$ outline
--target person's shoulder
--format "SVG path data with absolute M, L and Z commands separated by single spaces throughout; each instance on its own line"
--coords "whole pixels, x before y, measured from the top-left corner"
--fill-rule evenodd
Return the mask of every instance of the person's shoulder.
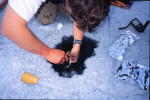
M 43 2 L 47 1 L 45 0 L 9 0 L 8 4 L 14 9 L 12 10 L 15 10 L 17 14 L 18 14 L 24 19 L 28 22 L 34 15 L 42 3 Z

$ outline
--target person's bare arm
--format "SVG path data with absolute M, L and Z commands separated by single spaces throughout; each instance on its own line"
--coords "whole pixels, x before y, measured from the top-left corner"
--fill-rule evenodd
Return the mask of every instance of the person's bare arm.
M 73 23 L 73 27 L 74 39 L 77 40 L 82 40 L 84 35 L 84 31 L 79 30 L 77 26 L 76 22 Z M 73 45 L 74 49 L 77 49 L 75 50 L 79 52 L 80 50 L 80 46 L 82 45 L 77 43 Z
M 26 50 L 32 53 L 37 54 L 44 57 L 51 62 L 56 64 L 60 63 L 64 63 L 65 60 L 68 60 L 68 58 L 64 51 L 59 50 L 55 49 L 52 49 L 47 46 L 43 43 L 28 29 L 26 25 L 27 25 L 27 21 L 26 21 L 21 17 L 8 5 L 6 9 L 6 10 L 2 23 L 1 27 L 2 33 L 3 35 L 7 37 L 11 40 L 16 44 L 25 50 Z
M 71 51 L 72 52 L 67 52 L 67 54 L 71 60 L 72 63 L 76 63 L 77 62 L 80 50 L 80 48 L 81 44 L 76 43 L 72 45 L 74 46 L 73 47 Z M 73 22 L 73 27 L 74 39 L 77 40 L 82 40 L 84 35 L 84 31 L 79 30 L 76 24 L 76 22 Z

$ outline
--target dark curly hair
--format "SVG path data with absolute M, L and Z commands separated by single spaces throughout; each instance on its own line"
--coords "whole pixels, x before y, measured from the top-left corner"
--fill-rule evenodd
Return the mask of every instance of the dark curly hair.
M 110 5 L 111 4 L 111 0 L 69 0 L 68 5 L 71 9 L 72 13 L 73 14 L 75 18 L 74 20 L 77 24 L 77 26 L 80 30 L 85 31 L 86 29 L 91 33 L 93 30 L 94 32 L 95 27 L 98 26 L 101 21 L 105 19 L 108 14 Z

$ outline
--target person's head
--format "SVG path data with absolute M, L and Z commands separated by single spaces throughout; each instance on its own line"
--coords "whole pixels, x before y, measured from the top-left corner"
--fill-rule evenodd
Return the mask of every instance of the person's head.
M 77 26 L 80 30 L 85 31 L 86 29 L 90 32 L 92 32 L 96 27 L 97 26 L 98 26 L 101 21 L 105 19 L 108 14 L 110 5 L 111 4 L 111 0 L 66 0 L 67 2 L 67 8 L 69 8 L 69 12 L 73 14 L 71 15 L 74 15 L 74 20 L 77 24 Z

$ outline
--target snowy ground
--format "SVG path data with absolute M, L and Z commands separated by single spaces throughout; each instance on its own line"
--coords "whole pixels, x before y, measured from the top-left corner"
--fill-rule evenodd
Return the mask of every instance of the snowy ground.
M 58 73 L 54 72 L 49 63 L 42 57 L 25 51 L 17 46 L 11 41 L 0 34 L 0 99 L 25 99 L 23 98 L 30 99 L 89 99 L 96 100 L 94 99 L 113 100 L 148 100 L 149 96 L 149 92 L 142 89 L 132 84 L 114 78 L 114 74 L 121 63 L 110 56 L 108 52 L 110 45 L 120 37 L 120 33 L 126 31 L 124 30 L 119 30 L 116 28 L 126 26 L 129 22 L 136 17 L 144 24 L 149 18 L 149 13 L 150 1 L 138 2 L 134 2 L 133 6 L 128 10 L 123 9 L 115 6 L 111 6 L 109 17 L 98 26 L 93 34 L 85 33 L 86 36 L 99 42 L 98 46 L 95 50 L 96 55 L 86 60 L 86 68 L 83 74 L 79 76 L 75 75 L 71 79 L 59 77 Z M 59 15 L 54 23 L 49 25 L 42 25 L 34 18 L 29 22 L 28 26 L 37 37 L 46 44 L 50 47 L 54 48 L 56 44 L 60 43 L 63 36 L 70 36 L 73 34 L 72 30 L 72 22 L 66 18 L 63 14 L 59 13 Z M 124 59 L 132 60 L 142 65 L 149 66 L 149 29 L 147 28 L 144 33 L 139 33 L 134 30 L 131 25 L 127 30 L 129 30 L 142 38 L 127 48 L 124 57 Z M 32 85 L 26 84 L 21 81 L 21 75 L 25 72 L 33 74 L 38 77 L 46 83 L 42 85 Z M 3 14 L 4 16 L 5 6 L 0 12 L 0 25 L 1 25 Z M 60 21 L 64 27 L 58 31 L 57 26 Z

